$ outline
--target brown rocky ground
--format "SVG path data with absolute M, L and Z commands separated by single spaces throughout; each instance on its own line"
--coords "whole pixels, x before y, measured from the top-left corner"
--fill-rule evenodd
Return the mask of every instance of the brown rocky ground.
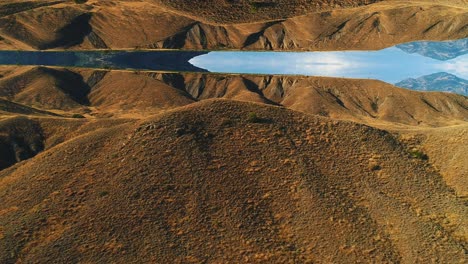
M 392 0 L 376 1 L 313 1 L 318 7 L 310 1 L 214 1 L 188 1 L 176 0 L 146 1 L 121 1 L 91 0 L 84 4 L 75 4 L 70 1 L 18 1 L 8 2 L 9 8 L 2 7 L 7 12 L 0 13 L 0 49 L 62 49 L 66 48 L 83 49 L 110 48 L 116 49 L 153 48 L 204 49 L 313 50 L 378 49 L 409 41 L 420 40 L 444 40 L 468 37 L 468 5 L 464 0 L 456 1 L 428 1 L 424 0 L 404 1 Z M 251 6 L 256 4 L 260 6 L 251 10 Z
M 251 263 L 291 262 L 338 263 L 372 262 L 387 263 L 463 263 L 466 259 L 466 206 L 427 160 L 412 157 L 405 146 L 389 133 L 363 125 L 314 116 L 274 106 L 218 99 L 199 102 L 148 118 L 108 124 L 106 120 L 41 118 L 30 118 L 42 129 L 43 140 L 50 143 L 49 135 L 63 135 L 63 143 L 53 144 L 33 158 L 0 172 L 0 259 L 2 263 L 29 262 L 56 263 L 85 262 L 91 263 L 113 262 L 126 263 L 134 261 L 160 263 L 214 262 Z

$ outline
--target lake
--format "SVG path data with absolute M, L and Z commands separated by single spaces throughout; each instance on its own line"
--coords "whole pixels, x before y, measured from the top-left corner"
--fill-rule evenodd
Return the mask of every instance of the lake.
M 0 65 L 33 65 L 114 69 L 129 69 L 143 71 L 186 72 L 206 72 L 232 74 L 298 75 L 372 79 L 380 80 L 412 89 L 446 91 L 468 94 L 468 38 L 454 41 L 432 42 L 425 41 L 408 43 L 376 51 L 341 51 L 319 52 L 281 52 L 223 51 L 184 51 L 162 50 L 140 51 L 47 51 L 43 52 L 25 51 L 0 51 Z

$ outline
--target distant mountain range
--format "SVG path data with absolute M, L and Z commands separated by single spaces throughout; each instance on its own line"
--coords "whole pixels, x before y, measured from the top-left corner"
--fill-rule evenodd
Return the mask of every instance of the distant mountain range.
M 463 55 L 468 53 L 468 38 L 454 41 L 438 42 L 414 42 L 398 45 L 396 47 L 410 54 L 417 53 L 424 56 L 443 61 L 452 59 Z
M 410 78 L 397 83 L 394 85 L 401 87 L 415 90 L 430 91 L 452 92 L 464 95 L 468 95 L 468 81 L 451 74 L 443 72 L 442 72 L 424 76 L 414 79 L 415 78 Z

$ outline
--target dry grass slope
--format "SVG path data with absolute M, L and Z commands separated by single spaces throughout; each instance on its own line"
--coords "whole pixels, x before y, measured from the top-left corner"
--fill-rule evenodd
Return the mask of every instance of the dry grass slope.
M 170 7 L 176 11 L 185 13 L 195 17 L 199 17 L 207 20 L 211 22 L 229 24 L 255 22 L 263 20 L 275 20 L 288 18 L 318 11 L 350 7 L 354 7 L 374 3 L 382 0 L 340 0 L 336 1 L 330 0 L 236 0 L 215 0 L 201 1 L 179 0 L 155 0 Z
M 218 0 L 202 1 L 169 0 L 153 1 L 113 1 L 99 0 L 80 5 L 69 2 L 50 2 L 46 5 L 5 15 L 0 18 L 0 49 L 65 49 L 70 47 L 84 49 L 109 48 L 117 49 L 152 48 L 196 49 L 307 50 L 379 49 L 404 42 L 419 40 L 443 40 L 468 37 L 468 18 L 467 5 L 460 2 L 419 0 L 411 1 L 390 0 L 380 1 L 363 0 L 357 1 L 315 1 L 305 0 L 283 1 L 222 1 Z
M 98 117 L 143 117 L 173 108 L 212 98 L 221 98 L 286 106 L 291 109 L 311 114 L 354 121 L 384 128 L 399 126 L 441 127 L 465 123 L 468 115 L 468 98 L 461 95 L 437 92 L 425 93 L 398 88 L 380 81 L 313 77 L 235 75 L 198 74 L 144 73 L 121 71 L 98 71 L 78 69 L 68 70 L 56 68 L 4 67 L 4 77 L 0 79 L 0 97 L 14 102 L 41 109 L 49 109 L 61 114 L 74 113 L 88 114 Z
M 365 126 L 316 117 L 278 107 L 224 100 L 208 100 L 143 120 L 98 130 L 66 141 L 49 149 L 30 160 L 0 172 L 0 261 L 4 263 L 27 262 L 40 260 L 44 262 L 174 262 L 220 262 L 257 263 L 295 261 L 354 263 L 358 261 L 386 263 L 394 262 L 425 263 L 435 260 L 445 263 L 463 262 L 466 245 L 466 207 L 445 184 L 441 176 L 425 161 L 411 158 L 404 146 L 388 133 Z M 251 119 L 249 113 L 255 113 L 257 118 Z

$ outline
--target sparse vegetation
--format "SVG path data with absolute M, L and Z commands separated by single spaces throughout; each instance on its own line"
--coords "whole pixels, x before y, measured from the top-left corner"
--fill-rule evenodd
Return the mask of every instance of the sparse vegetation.
M 409 160 L 404 144 L 395 144 L 392 136 L 372 127 L 314 116 L 283 108 L 231 100 L 207 100 L 149 117 L 130 120 L 113 126 L 98 118 L 93 122 L 79 122 L 67 119 L 60 123 L 61 118 L 39 118 L 40 125 L 45 128 L 45 142 L 51 142 L 49 137 L 63 138 L 60 143 L 29 160 L 0 172 L 0 178 L 9 179 L 8 184 L 0 187 L 0 233 L 7 242 L 0 252 L 0 262 L 8 263 L 12 255 L 26 263 L 51 258 L 60 263 L 72 263 L 82 259 L 82 253 L 72 250 L 77 243 L 87 248 L 86 259 L 91 261 L 102 258 L 104 250 L 113 254 L 106 255 L 105 262 L 119 262 L 123 255 L 127 262 L 146 263 L 161 257 L 185 263 L 187 258 L 179 253 L 191 247 L 197 250 L 187 252 L 193 262 L 254 263 L 258 260 L 270 263 L 282 263 L 288 259 L 311 260 L 334 259 L 336 263 L 355 262 L 397 262 L 406 259 L 397 251 L 400 246 L 428 254 L 422 258 L 463 259 L 461 244 L 449 232 L 444 236 L 428 222 L 433 220 L 416 216 L 413 210 L 401 210 L 401 203 L 395 203 L 395 196 L 409 208 L 416 208 L 428 215 L 458 214 L 464 210 L 461 199 L 441 182 L 431 184 L 418 180 L 414 175 L 424 175 L 431 180 L 442 181 L 440 175 L 431 168 Z M 410 225 L 407 230 L 402 228 L 397 247 L 385 230 L 389 223 Z M 414 243 L 414 240 L 442 242 L 451 238 L 444 251 L 432 251 L 432 243 Z M 369 165 L 378 165 L 385 169 L 369 177 L 369 167 L 362 163 L 369 157 Z M 273 125 L 246 125 L 248 116 L 253 121 L 274 120 Z M 223 119 L 235 121 L 226 129 L 219 129 Z M 387 214 L 395 214 L 387 223 L 376 221 Z M 189 132 L 178 138 L 175 132 L 179 127 Z M 449 206 L 434 206 L 441 196 Z M 350 248 L 366 254 L 348 254 Z M 206 246 L 214 241 L 220 243 L 219 247 Z M 305 239 L 300 243 L 293 242 L 296 236 Z M 325 129 L 332 121 L 334 129 Z M 33 235 L 39 229 L 40 237 Z M 250 244 L 238 243 L 242 239 Z M 334 144 L 326 143 L 331 138 Z
M 374 112 L 377 112 L 379 107 L 378 106 L 377 102 L 373 101 L 371 103 L 371 107 Z
M 0 17 L 11 15 L 17 13 L 18 13 L 36 8 L 46 6 L 52 5 L 62 2 L 60 1 L 49 2 L 39 1 L 23 1 L 25 2 L 20 2 L 6 3 L 4 4 L 0 3 Z M 8 1 L 2 1 L 5 2 L 10 2 Z
M 261 121 L 261 120 L 257 115 L 256 113 L 252 112 L 251 111 L 248 115 L 247 120 L 250 123 L 260 123 Z
M 224 126 L 229 126 L 233 125 L 234 122 L 230 119 L 228 118 L 223 118 L 221 121 L 221 126 L 226 127 Z
M 74 114 L 70 117 L 75 118 L 84 118 L 86 117 L 80 114 Z
M 266 20 L 279 19 L 293 16 L 300 15 L 332 6 L 336 5 L 346 7 L 352 7 L 375 2 L 379 0 L 348 0 L 334 1 L 332 5 L 329 0 L 316 0 L 312 1 L 298 0 L 207 0 L 203 1 L 183 0 L 161 0 L 162 3 L 178 10 L 190 13 L 197 16 L 201 14 L 206 18 L 218 22 L 249 22 L 257 20 Z
M 457 175 L 465 168 L 459 163 L 444 163 L 448 159 L 464 158 L 466 151 L 449 152 L 466 142 L 465 125 L 458 134 L 445 133 L 453 128 L 441 126 L 465 122 L 468 115 L 464 96 L 433 94 L 426 102 L 409 92 L 372 80 L 337 80 L 330 78 L 280 77 L 205 75 L 190 73 L 172 74 L 84 69 L 25 71 L 18 67 L 11 71 L 1 70 L 5 75 L 0 84 L 0 170 L 0 187 L 0 263 L 96 263 L 134 262 L 215 263 L 318 263 L 322 262 L 347 263 L 456 263 L 464 260 L 466 244 L 462 226 L 466 219 L 465 196 L 454 193 L 442 167 L 452 167 Z M 335 42 L 347 48 L 354 40 L 359 40 L 388 44 L 388 37 L 398 42 L 398 24 L 391 24 L 394 17 L 405 17 L 403 23 L 410 25 L 431 15 L 427 7 L 419 9 L 414 2 L 407 13 L 398 11 L 406 7 L 364 8 L 318 12 L 323 8 L 367 4 L 376 0 L 161 0 L 142 3 L 103 3 L 91 10 L 87 0 L 59 1 L 59 7 L 31 9 L 53 3 L 40 0 L 0 6 L 0 15 L 9 13 L 1 33 L 9 39 L 1 47 L 17 42 L 36 48 L 36 42 L 62 43 L 87 27 L 86 41 L 78 48 L 132 46 L 159 48 L 169 42 L 174 42 L 173 48 L 197 48 L 198 43 L 205 49 L 254 47 L 262 49 L 263 42 L 274 48 L 315 48 L 315 41 L 322 49 Z M 451 140 L 451 144 L 435 141 L 433 148 L 423 144 L 406 144 L 395 135 L 402 126 L 416 134 L 426 129 L 443 131 L 440 137 Z M 441 38 L 436 32 L 451 31 L 437 17 L 431 22 L 417 22 L 432 25 L 429 36 Z M 81 20 L 77 31 L 72 22 L 83 12 L 95 15 L 96 21 Z M 63 27 L 71 29 L 59 42 L 51 40 Z M 400 30 L 404 35 L 422 39 L 415 31 Z M 31 106 L 64 114 L 60 116 L 40 112 Z M 454 30 L 463 33 L 463 23 L 452 23 Z M 341 93 L 325 94 L 328 86 Z M 292 16 L 306 13 L 306 18 L 287 19 Z M 160 6 L 161 1 L 175 9 Z M 428 134 L 423 140 L 434 141 Z
M 258 116 L 257 113 L 253 112 L 250 112 L 247 117 L 247 122 L 252 123 L 272 123 L 272 120 L 268 118 L 263 118 Z
M 250 3 L 250 12 L 253 13 L 257 13 L 258 12 L 258 8 L 254 3 Z
M 428 160 L 429 158 L 426 154 L 421 151 L 417 149 L 412 149 L 410 152 L 410 156 L 413 158 L 424 160 Z

